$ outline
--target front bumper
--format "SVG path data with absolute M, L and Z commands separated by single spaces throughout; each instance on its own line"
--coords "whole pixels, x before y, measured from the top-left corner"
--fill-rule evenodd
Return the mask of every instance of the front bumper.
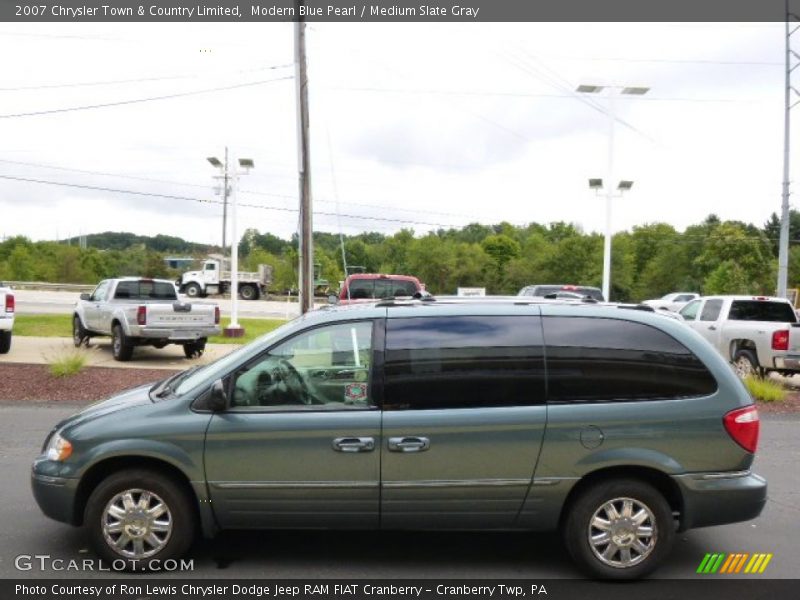
M 31 484 L 34 497 L 39 507 L 46 516 L 58 521 L 76 525 L 80 519 L 75 513 L 75 505 L 79 480 L 75 478 L 68 478 L 37 472 L 37 463 L 34 463 L 31 474 Z
M 749 471 L 706 473 L 693 473 L 673 477 L 681 490 L 683 501 L 683 511 L 680 530 L 746 521 L 758 517 L 762 511 L 767 499 L 767 483 L 765 479 Z

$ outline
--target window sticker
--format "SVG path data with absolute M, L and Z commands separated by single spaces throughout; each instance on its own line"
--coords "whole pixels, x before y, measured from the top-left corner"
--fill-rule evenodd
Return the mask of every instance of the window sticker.
M 367 384 L 360 382 L 346 384 L 344 391 L 344 399 L 345 403 L 353 403 L 365 401 L 367 397 Z

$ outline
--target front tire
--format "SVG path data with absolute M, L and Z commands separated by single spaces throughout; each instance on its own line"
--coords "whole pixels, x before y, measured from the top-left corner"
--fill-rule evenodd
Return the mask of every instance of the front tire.
M 660 492 L 650 485 L 641 481 L 629 479 L 616 479 L 598 483 L 584 491 L 571 505 L 562 530 L 565 545 L 573 559 L 584 572 L 593 577 L 607 579 L 637 579 L 651 573 L 668 555 L 675 538 L 675 523 L 670 506 Z
M 103 480 L 91 494 L 87 503 L 84 521 L 92 546 L 99 556 L 112 565 L 119 565 L 122 560 L 126 570 L 148 570 L 150 561 L 176 559 L 184 555 L 191 545 L 195 534 L 196 526 L 195 508 L 189 496 L 183 488 L 161 473 L 142 469 L 131 469 L 116 473 Z
M 12 338 L 12 331 L 0 331 L 0 354 L 6 354 L 10 351 Z
M 73 316 L 73 343 L 75 347 L 80 347 L 84 345 L 88 346 L 89 338 L 88 333 L 81 323 L 80 317 L 77 314 Z
M 121 325 L 117 323 L 112 327 L 112 354 L 114 359 L 121 362 L 128 361 L 131 359 L 133 352 L 133 345 L 125 334 Z
M 189 298 L 194 298 L 202 297 L 202 291 L 199 285 L 195 283 L 189 283 L 185 288 L 185 293 Z

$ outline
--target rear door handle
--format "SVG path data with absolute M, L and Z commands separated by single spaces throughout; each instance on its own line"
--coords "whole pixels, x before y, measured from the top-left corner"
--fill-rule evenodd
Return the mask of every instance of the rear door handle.
M 388 450 L 394 452 L 402 452 L 406 453 L 411 452 L 420 452 L 428 450 L 430 446 L 430 439 L 423 437 L 394 437 L 388 439 Z
M 710 330 L 715 331 L 717 329 L 716 326 L 712 325 L 707 328 Z
M 374 438 L 368 437 L 343 437 L 341 438 L 335 438 L 332 443 L 333 449 L 339 452 L 347 452 L 351 453 L 356 452 L 369 452 L 374 450 L 375 446 Z

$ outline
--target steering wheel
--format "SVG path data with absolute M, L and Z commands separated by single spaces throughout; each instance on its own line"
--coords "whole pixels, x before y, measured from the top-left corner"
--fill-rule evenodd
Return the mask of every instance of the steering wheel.
M 310 404 L 314 403 L 314 399 L 305 381 L 293 365 L 287 359 L 280 359 L 277 364 L 276 371 L 279 375 L 281 379 L 286 385 L 287 389 L 303 404 Z

